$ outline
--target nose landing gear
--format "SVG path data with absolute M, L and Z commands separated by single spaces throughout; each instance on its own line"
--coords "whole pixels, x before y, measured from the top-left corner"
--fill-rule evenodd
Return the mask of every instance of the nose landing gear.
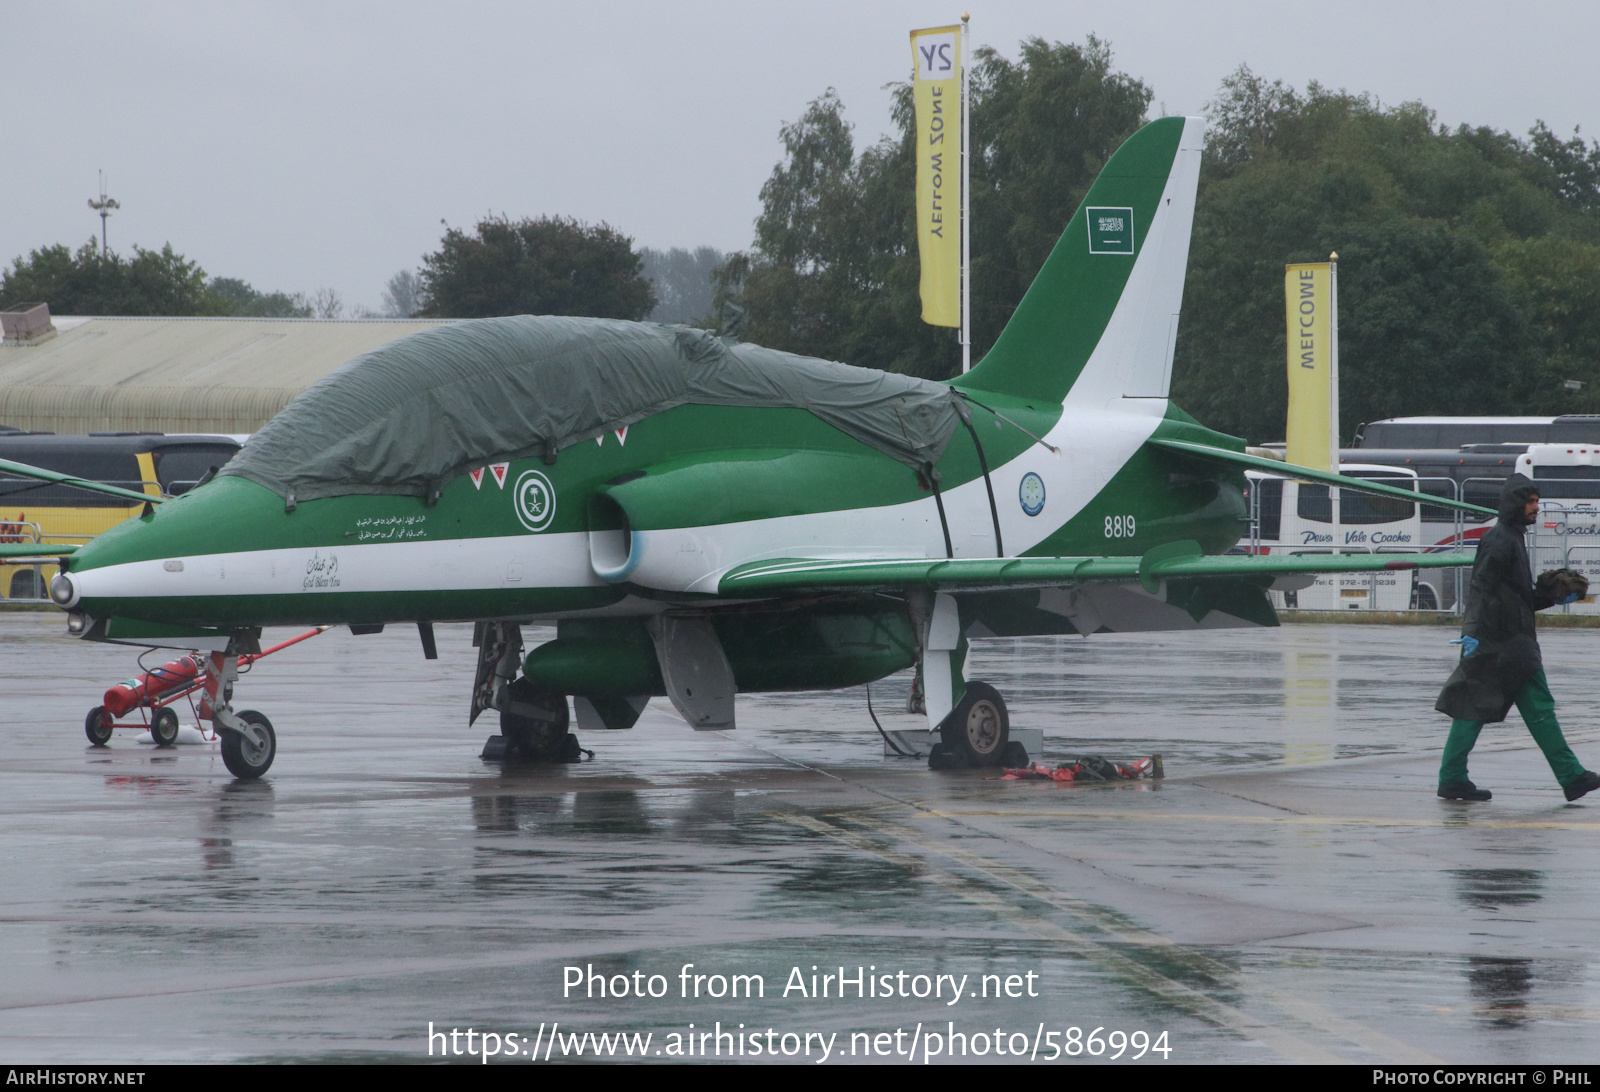
M 219 738 L 225 767 L 239 779 L 256 780 L 269 770 L 276 753 L 275 731 L 266 716 L 252 709 L 234 713 L 231 702 L 240 668 L 324 632 L 329 626 L 319 626 L 263 650 L 259 646 L 259 630 L 236 630 L 226 652 L 193 652 L 107 690 L 102 705 L 88 711 L 84 732 L 93 746 L 105 747 L 116 728 L 149 730 L 153 742 L 162 749 L 177 744 L 181 722 L 173 704 L 185 699 L 197 723 L 212 721 L 218 736 L 201 733 L 207 741 Z M 119 724 L 116 717 L 138 710 L 142 719 Z
M 247 780 L 259 778 L 269 769 L 275 757 L 276 746 L 275 733 L 270 720 L 263 714 L 254 710 L 243 710 L 234 717 L 240 723 L 238 728 L 226 728 L 218 717 L 221 751 L 225 766 L 235 777 Z
M 230 645 L 229 651 L 212 653 L 204 685 L 205 697 L 200 704 L 200 715 L 211 719 L 220 737 L 220 744 L 225 766 L 237 778 L 248 780 L 259 778 L 270 768 L 276 752 L 275 732 L 266 716 L 252 709 L 234 713 L 230 703 L 232 684 L 237 681 L 240 658 Z

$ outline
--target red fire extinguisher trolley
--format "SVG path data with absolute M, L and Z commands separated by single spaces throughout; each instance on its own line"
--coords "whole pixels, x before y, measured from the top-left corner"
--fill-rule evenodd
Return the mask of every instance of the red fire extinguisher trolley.
M 211 677 L 211 657 L 207 652 L 193 652 L 110 687 L 103 695 L 102 704 L 90 710 L 85 719 L 85 734 L 94 746 L 103 746 L 109 742 L 115 729 L 148 730 L 157 746 L 166 747 L 176 744 L 180 725 L 175 703 L 186 700 L 197 724 L 208 741 L 217 739 L 215 733 L 206 729 L 203 723 L 213 718 L 205 692 Z M 319 626 L 254 654 L 239 657 L 239 665 L 244 666 L 317 635 L 330 627 Z M 127 719 L 135 711 L 139 719 Z

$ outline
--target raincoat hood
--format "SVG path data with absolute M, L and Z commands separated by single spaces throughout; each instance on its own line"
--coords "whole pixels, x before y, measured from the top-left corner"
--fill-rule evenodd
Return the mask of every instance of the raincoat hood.
M 1501 492 L 1499 504 L 1499 520 L 1520 529 L 1532 523 L 1524 515 L 1525 507 L 1531 496 L 1539 492 L 1537 485 L 1527 477 L 1519 473 L 1514 473 L 1506 479 Z

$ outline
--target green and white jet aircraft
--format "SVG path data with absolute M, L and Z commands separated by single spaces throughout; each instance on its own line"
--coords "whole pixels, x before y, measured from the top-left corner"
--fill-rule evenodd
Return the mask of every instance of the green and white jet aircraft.
M 736 693 L 847 688 L 917 665 L 928 723 L 950 752 L 975 764 L 999 762 L 1009 733 L 1003 697 L 964 673 L 969 638 L 1277 625 L 1267 590 L 1307 586 L 1317 574 L 1469 564 L 1463 555 L 1222 556 L 1247 530 L 1244 470 L 1251 468 L 1415 501 L 1415 492 L 1251 456 L 1242 441 L 1205 428 L 1167 397 L 1202 149 L 1203 121 L 1178 117 L 1148 123 L 1112 156 L 990 353 L 948 385 L 791 356 L 681 328 L 600 320 L 531 318 L 471 320 L 410 336 L 349 363 L 300 395 L 211 480 L 118 526 L 65 557 L 50 596 L 69 612 L 69 630 L 87 638 L 212 652 L 212 709 L 230 771 L 255 778 L 271 764 L 277 740 L 266 717 L 233 712 L 227 687 L 264 626 L 415 623 L 431 656 L 433 621 L 476 621 L 480 656 L 470 715 L 495 708 L 509 747 L 533 758 L 570 750 L 568 697 L 581 728 L 631 728 L 650 696 L 666 695 L 694 729 L 733 729 Z M 554 621 L 556 639 L 524 651 L 520 625 Z M 10 463 L 5 469 L 61 481 L 64 477 Z

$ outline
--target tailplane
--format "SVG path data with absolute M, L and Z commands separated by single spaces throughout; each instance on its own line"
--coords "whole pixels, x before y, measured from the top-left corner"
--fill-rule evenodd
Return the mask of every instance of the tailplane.
M 957 386 L 1060 402 L 1068 398 L 1097 408 L 1119 398 L 1167 398 L 1187 261 L 1204 132 L 1202 118 L 1170 117 L 1151 122 L 1132 135 L 1108 161 L 992 349 L 972 371 L 955 382 Z

